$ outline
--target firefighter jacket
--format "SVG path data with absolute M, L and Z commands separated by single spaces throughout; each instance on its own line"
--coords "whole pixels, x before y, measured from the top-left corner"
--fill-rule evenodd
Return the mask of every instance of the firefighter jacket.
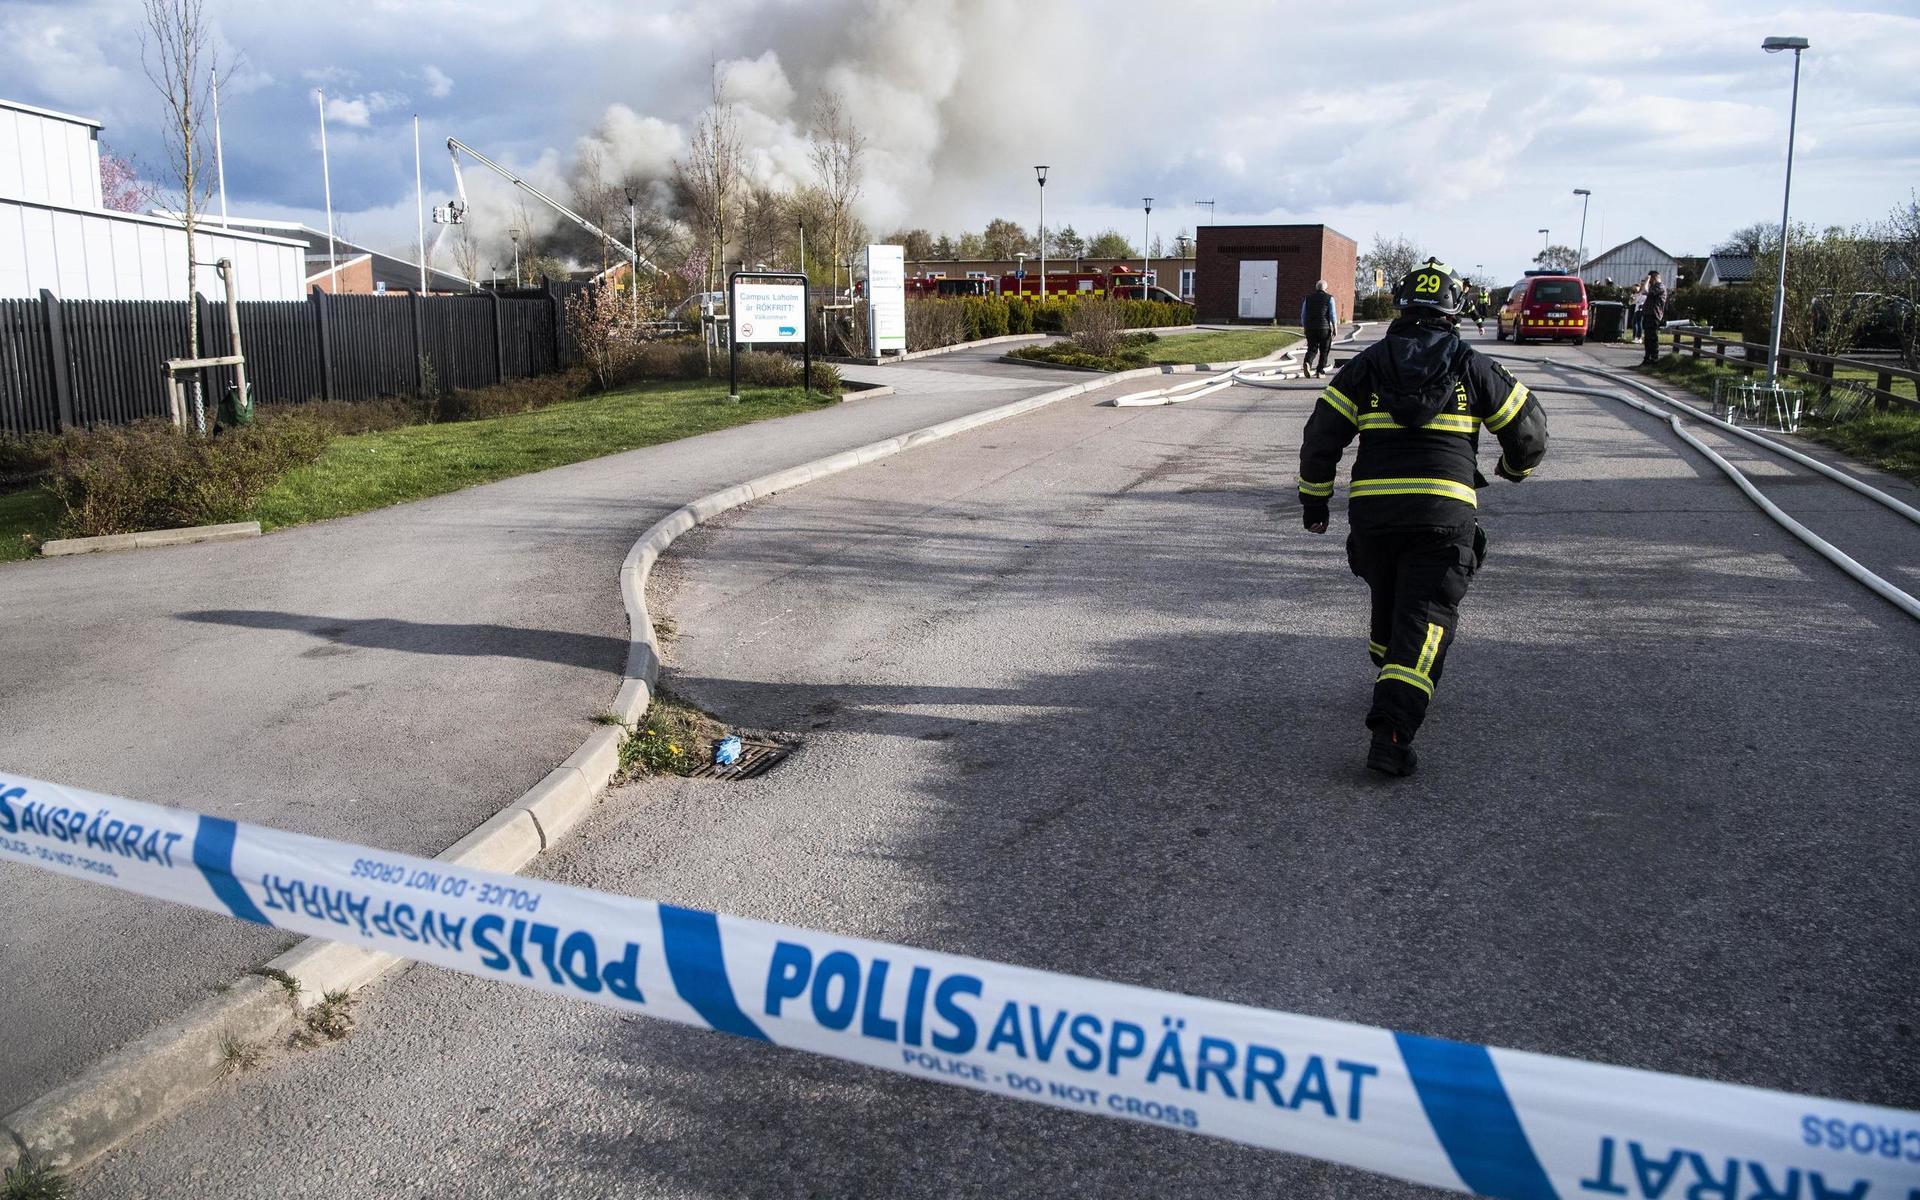
M 1401 317 L 1390 326 L 1385 337 L 1346 363 L 1319 397 L 1304 431 L 1298 485 L 1303 508 L 1324 508 L 1333 493 L 1337 466 L 1346 445 L 1358 435 L 1360 443 L 1349 492 L 1349 522 L 1357 533 L 1460 528 L 1471 522 L 1476 505 L 1478 437 L 1483 427 L 1498 439 L 1502 451 L 1496 470 L 1504 479 L 1521 480 L 1544 458 L 1548 436 L 1544 412 L 1536 398 L 1503 367 L 1461 342 L 1446 321 Z

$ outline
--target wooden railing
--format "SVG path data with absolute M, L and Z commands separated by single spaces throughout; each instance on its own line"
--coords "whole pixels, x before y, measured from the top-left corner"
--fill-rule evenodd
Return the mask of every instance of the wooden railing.
M 1920 371 L 1878 361 L 1824 355 L 1781 347 L 1778 374 L 1811 381 L 1824 392 L 1837 384 L 1867 392 L 1882 411 L 1896 405 L 1920 409 L 1920 400 L 1892 391 L 1896 377 L 1912 383 L 1920 396 Z M 1767 345 L 1715 336 L 1700 326 L 1674 326 L 1662 331 L 1671 334 L 1674 353 L 1679 354 L 1687 341 L 1693 358 L 1709 357 L 1722 366 L 1737 369 L 1747 375 L 1767 371 Z M 1875 384 L 1871 387 L 1857 380 L 1835 380 L 1835 368 L 1853 368 L 1875 373 Z M 1728 347 L 1741 347 L 1745 353 L 1738 357 L 1728 357 Z M 1804 369 L 1792 366 L 1796 360 L 1806 363 Z M 1702 352 L 1711 343 L 1710 351 Z

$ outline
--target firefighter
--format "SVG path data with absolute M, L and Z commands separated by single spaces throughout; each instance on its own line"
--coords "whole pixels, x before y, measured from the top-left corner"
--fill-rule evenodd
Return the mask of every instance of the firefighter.
M 1392 776 L 1410 775 L 1417 765 L 1413 747 L 1454 636 L 1460 603 L 1485 554 L 1486 539 L 1476 520 L 1476 489 L 1487 483 L 1477 466 L 1479 432 L 1484 426 L 1502 447 L 1495 474 L 1518 483 L 1544 458 L 1548 434 L 1541 404 L 1505 368 L 1470 348 L 1456 334 L 1467 295 L 1465 280 L 1433 258 L 1399 280 L 1393 298 L 1399 313 L 1382 339 L 1346 362 L 1320 396 L 1305 427 L 1298 482 L 1304 528 L 1317 535 L 1327 532 L 1337 466 L 1348 442 L 1360 438 L 1349 490 L 1348 565 L 1371 589 L 1368 652 L 1378 670 L 1366 726 L 1372 731 L 1367 767 Z

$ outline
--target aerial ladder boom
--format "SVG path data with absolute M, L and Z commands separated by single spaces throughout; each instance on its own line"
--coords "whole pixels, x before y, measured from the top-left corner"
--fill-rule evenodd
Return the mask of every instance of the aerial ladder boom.
M 435 252 L 448 227 L 465 223 L 469 205 L 460 164 L 460 155 L 462 151 L 578 226 L 601 239 L 616 250 L 637 268 L 644 267 L 655 274 L 661 274 L 661 269 L 636 251 L 569 208 L 458 139 L 450 137 L 447 142 L 457 194 L 448 204 L 433 208 L 433 221 L 442 227 L 435 240 Z

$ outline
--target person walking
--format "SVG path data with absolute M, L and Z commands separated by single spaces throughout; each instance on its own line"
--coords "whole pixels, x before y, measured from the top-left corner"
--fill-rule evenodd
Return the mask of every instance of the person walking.
M 1307 348 L 1303 364 L 1303 376 L 1319 377 L 1325 374 L 1332 341 L 1338 321 L 1336 300 L 1330 293 L 1327 281 L 1323 279 L 1316 281 L 1314 290 L 1302 303 L 1300 322 L 1306 334 Z
M 1641 309 L 1641 324 L 1645 350 L 1642 362 L 1650 364 L 1658 360 L 1659 352 L 1659 332 L 1665 319 L 1668 293 L 1658 270 L 1648 272 L 1645 288 L 1645 299 Z
M 1476 519 L 1477 489 L 1487 483 L 1477 466 L 1479 430 L 1492 432 L 1502 448 L 1494 473 L 1515 483 L 1528 477 L 1546 454 L 1548 430 L 1542 405 L 1502 365 L 1470 348 L 1456 333 L 1467 285 L 1450 268 L 1432 258 L 1400 280 L 1393 297 L 1399 313 L 1382 338 L 1347 362 L 1319 396 L 1305 427 L 1297 483 L 1304 528 L 1315 535 L 1327 532 L 1338 464 L 1348 442 L 1360 438 L 1349 490 L 1347 556 L 1350 570 L 1366 582 L 1371 592 L 1368 653 L 1378 670 L 1366 723 L 1372 735 L 1365 765 L 1390 776 L 1412 775 L 1418 761 L 1411 744 L 1423 722 L 1454 638 L 1459 606 L 1486 552 L 1486 538 Z

